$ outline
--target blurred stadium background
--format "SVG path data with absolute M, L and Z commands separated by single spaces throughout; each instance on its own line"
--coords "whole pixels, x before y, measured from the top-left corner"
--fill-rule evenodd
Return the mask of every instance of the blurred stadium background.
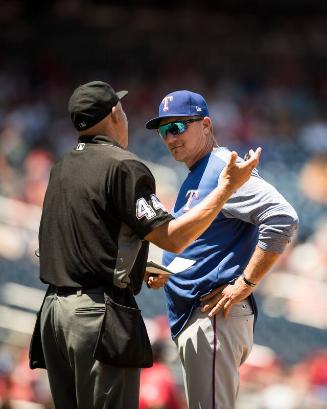
M 144 122 L 155 114 L 162 96 L 173 90 L 187 88 L 203 94 L 207 99 L 219 144 L 236 149 L 242 156 L 251 147 L 262 146 L 264 150 L 259 170 L 264 177 L 275 185 L 296 208 L 301 219 L 297 238 L 256 292 L 260 308 L 253 351 L 241 370 L 241 385 L 238 409 L 327 409 L 327 74 L 327 1 L 286 0 L 197 2 L 193 1 L 160 2 L 65 0 L 40 2 L 11 0 L 0 2 L 0 247 L 0 409 L 51 409 L 52 405 L 45 371 L 29 371 L 27 361 L 27 347 L 45 287 L 38 281 L 38 261 L 34 254 L 42 203 L 51 165 L 75 144 L 76 136 L 67 114 L 67 101 L 73 89 L 80 83 L 96 79 L 108 81 L 117 89 L 128 89 L 130 93 L 123 103 L 129 119 L 130 149 L 147 162 L 157 179 L 159 196 L 169 209 L 186 170 L 172 160 L 156 134 L 144 129 Z M 181 373 L 165 317 L 164 293 L 145 289 L 137 299 L 145 316 L 158 361 L 152 372 L 143 374 L 140 409 L 184 409 Z

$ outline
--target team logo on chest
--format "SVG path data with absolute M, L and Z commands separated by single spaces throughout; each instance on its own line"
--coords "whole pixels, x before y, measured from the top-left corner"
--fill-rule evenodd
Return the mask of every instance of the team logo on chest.
M 190 210 L 193 200 L 195 200 L 199 199 L 199 190 L 188 190 L 185 196 L 187 199 L 187 201 L 184 207 L 183 208 L 183 212 L 188 212 L 186 211 Z

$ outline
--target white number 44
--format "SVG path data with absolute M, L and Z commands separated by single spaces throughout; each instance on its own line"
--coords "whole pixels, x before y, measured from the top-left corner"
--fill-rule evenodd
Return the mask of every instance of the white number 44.
M 152 206 L 143 198 L 138 199 L 136 203 L 136 217 L 139 219 L 143 219 L 141 218 L 145 217 L 149 220 L 155 217 L 156 215 L 155 209 L 156 210 L 162 209 L 163 211 L 167 211 L 163 205 L 159 200 L 153 193 L 151 196 Z

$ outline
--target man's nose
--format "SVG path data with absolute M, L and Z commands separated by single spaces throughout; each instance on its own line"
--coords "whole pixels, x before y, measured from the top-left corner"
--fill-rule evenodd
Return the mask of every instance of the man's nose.
M 168 131 L 166 135 L 165 141 L 166 143 L 173 142 L 177 139 L 178 135 L 172 134 L 172 133 Z

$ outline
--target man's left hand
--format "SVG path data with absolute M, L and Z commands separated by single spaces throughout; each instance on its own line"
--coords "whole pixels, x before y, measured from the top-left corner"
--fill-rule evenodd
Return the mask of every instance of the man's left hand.
M 202 308 L 202 312 L 207 312 L 209 311 L 208 315 L 211 319 L 215 315 L 222 310 L 225 318 L 227 317 L 233 305 L 247 298 L 252 292 L 253 288 L 245 283 L 241 277 L 239 277 L 234 284 L 227 285 L 222 291 L 218 288 L 205 296 L 201 297 Z

